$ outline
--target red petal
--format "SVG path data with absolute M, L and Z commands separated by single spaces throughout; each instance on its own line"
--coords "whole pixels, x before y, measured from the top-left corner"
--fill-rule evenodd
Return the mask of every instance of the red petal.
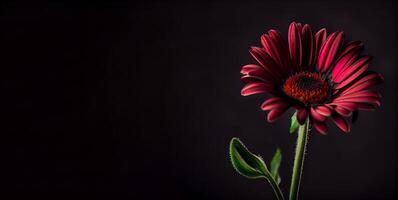
M 347 117 L 351 116 L 352 112 L 350 110 L 343 108 L 345 107 L 337 106 L 335 109 L 336 112 L 341 115 L 345 117 Z
M 379 74 L 374 73 L 366 76 L 357 81 L 349 87 L 346 89 L 342 91 L 341 95 L 346 94 L 348 94 L 356 92 L 370 88 L 374 86 L 383 82 L 383 77 Z
M 376 109 L 377 106 L 371 104 L 363 103 L 357 103 L 358 110 L 372 111 Z
M 300 66 L 302 62 L 302 53 L 301 32 L 297 26 L 298 25 L 294 22 L 292 23 L 291 23 L 289 27 L 288 40 L 289 44 L 290 56 L 292 61 L 295 66 Z
M 338 97 L 335 99 L 344 99 L 354 97 L 375 97 L 380 98 L 381 96 L 379 92 L 366 90 L 361 90 L 363 91 L 352 92 L 348 94 L 342 94 Z
M 318 63 L 320 71 L 327 71 L 333 62 L 337 57 L 338 53 L 340 50 L 344 40 L 344 37 L 343 32 L 335 32 L 328 37 L 326 41 L 322 47 L 320 51 Z
M 302 61 L 300 65 L 304 69 L 308 67 L 314 67 L 314 63 L 313 62 L 315 55 L 314 56 L 315 50 L 315 43 L 313 34 L 311 28 L 308 24 L 305 24 L 302 31 Z
M 314 126 L 317 131 L 323 135 L 326 135 L 328 130 L 327 125 L 326 127 L 326 123 L 322 122 L 319 122 L 315 120 L 314 119 L 313 124 Z
M 251 71 L 258 70 L 262 69 L 260 70 L 263 70 L 263 68 L 257 65 L 251 64 L 247 64 L 249 65 L 244 65 L 241 70 L 240 73 L 245 74 L 247 74 Z
M 326 117 L 322 115 L 317 112 L 316 111 L 312 106 L 310 110 L 311 117 L 318 121 L 325 121 L 326 119 Z
M 264 49 L 257 47 L 251 47 L 249 50 L 250 53 L 260 65 L 264 66 L 266 62 L 264 59 L 265 58 L 267 53 L 266 52 Z
M 337 103 L 330 103 L 330 105 L 333 105 L 343 107 L 348 110 L 353 111 L 360 110 L 371 111 L 375 110 L 378 106 L 377 105 L 364 102 L 339 102 Z
M 280 48 L 276 49 L 278 50 L 278 54 L 279 54 L 282 60 L 281 63 L 281 65 L 287 67 L 291 66 L 290 61 L 288 46 L 285 41 L 280 32 L 271 29 L 268 33 L 273 42 Z
M 276 78 L 270 74 L 267 74 L 263 68 L 258 66 L 257 67 L 259 68 L 253 69 L 243 69 L 242 67 L 241 73 L 245 75 L 245 76 L 249 76 L 258 77 L 264 80 L 266 81 L 264 82 L 279 82 L 279 80 L 278 79 L 274 79 Z
M 349 67 L 345 69 L 341 72 L 339 76 L 332 80 L 336 83 L 341 83 L 335 88 L 338 89 L 339 89 L 345 86 L 350 83 L 357 78 L 364 72 L 365 72 L 369 65 L 370 65 L 372 59 L 370 56 L 366 56 L 364 57 L 359 59 L 359 60 Z
M 241 90 L 241 94 L 242 96 L 246 96 L 254 94 L 263 93 L 272 91 L 270 85 L 263 83 L 249 83 Z
M 329 108 L 325 106 L 317 106 L 315 109 L 315 111 L 322 115 L 326 117 L 330 116 L 332 113 L 330 109 L 331 108 Z
M 265 111 L 266 110 L 280 109 L 284 107 L 288 107 L 289 106 L 288 102 L 283 99 L 284 98 L 277 97 L 273 97 L 267 100 L 261 105 L 261 109 Z
M 369 97 L 352 97 L 354 98 L 349 98 L 342 100 L 334 101 L 334 103 L 342 103 L 349 102 L 364 103 L 371 104 L 379 106 L 381 105 L 379 98 Z
M 276 64 L 272 58 L 266 53 L 264 49 L 256 47 L 251 47 L 251 49 L 249 49 L 250 54 L 254 57 L 257 62 L 264 68 L 264 70 L 271 74 L 277 78 L 281 78 L 284 73 L 282 68 Z
M 282 116 L 282 114 L 290 107 L 283 107 L 285 108 L 271 110 L 268 114 L 267 116 L 267 120 L 270 122 L 274 122 L 276 120 L 280 117 Z
M 340 58 L 344 56 L 348 53 L 353 52 L 351 51 L 356 51 L 356 49 L 363 49 L 363 45 L 364 46 L 362 42 L 360 41 L 353 41 L 349 43 L 348 43 L 344 49 L 342 51 L 340 55 Z
M 316 61 L 317 63 L 318 55 L 319 53 L 321 48 L 326 40 L 327 36 L 326 29 L 322 29 L 318 31 L 315 36 L 315 44 L 314 55 L 315 55 L 312 62 L 315 66 Z
M 275 62 L 281 66 L 284 70 L 285 71 L 289 68 L 290 64 L 290 60 L 289 53 L 287 47 L 287 46 L 281 35 L 278 31 L 274 30 L 270 30 L 268 35 L 264 34 L 261 38 L 261 42 L 266 52 L 273 58 Z
M 340 129 L 346 133 L 350 132 L 350 126 L 346 121 L 344 118 L 339 115 L 335 114 L 337 115 L 333 115 L 332 118 L 335 123 Z
M 335 105 L 337 107 L 342 107 L 348 110 L 353 111 L 358 110 L 358 103 L 348 102 L 342 102 L 340 103 L 330 103 L 330 105 Z
M 241 81 L 245 83 L 268 83 L 270 82 L 260 77 L 256 76 L 244 75 L 246 76 L 241 77 Z
M 337 78 L 340 74 L 343 71 L 348 67 L 350 66 L 356 61 L 360 54 L 363 46 L 356 46 L 356 48 L 350 48 L 350 50 L 341 57 L 336 64 L 336 65 L 333 70 L 332 74 L 332 78 L 333 80 Z M 349 48 L 348 46 L 347 48 Z
M 297 110 L 297 119 L 299 123 L 299 124 L 303 125 L 305 122 L 307 118 L 308 114 L 306 109 L 305 108 L 301 108 Z

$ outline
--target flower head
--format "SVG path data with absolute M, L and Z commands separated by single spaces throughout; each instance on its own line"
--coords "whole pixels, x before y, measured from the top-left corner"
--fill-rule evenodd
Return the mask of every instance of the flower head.
M 343 132 L 349 132 L 351 124 L 347 122 L 347 118 L 360 110 L 373 110 L 380 106 L 380 93 L 370 89 L 383 81 L 383 77 L 375 72 L 367 71 L 372 59 L 372 56 L 362 56 L 363 43 L 359 41 L 344 43 L 344 32 L 334 32 L 327 36 L 326 29 L 321 29 L 315 35 L 308 24 L 303 25 L 295 22 L 290 24 L 287 44 L 280 33 L 274 29 L 261 36 L 262 47 L 251 47 L 249 51 L 259 64 L 249 64 L 241 67 L 242 79 L 246 84 L 240 93 L 244 96 L 261 93 L 268 93 L 273 95 L 261 105 L 262 110 L 269 111 L 267 118 L 268 122 L 273 122 L 291 107 L 297 109 L 297 120 L 302 125 L 307 118 L 319 133 L 326 134 L 327 130 L 326 121 L 329 117 Z

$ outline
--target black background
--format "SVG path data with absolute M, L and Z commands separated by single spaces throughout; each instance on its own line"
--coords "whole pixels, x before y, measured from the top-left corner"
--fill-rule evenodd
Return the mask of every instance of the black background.
M 311 1 L 273 1 L 235 2 L 223 1 L 208 3 L 174 1 L 166 2 L 73 4 L 69 3 L 1 3 L 1 93 L 3 118 L 0 131 L 2 192 L 43 196 L 51 193 L 54 200 L 69 195 L 79 197 L 117 199 L 128 198 L 135 199 L 273 199 L 273 193 L 266 181 L 246 179 L 235 172 L 228 159 L 228 141 L 235 136 L 240 137 L 249 148 L 269 160 L 276 148 L 281 147 L 283 154 L 281 173 L 283 191 L 288 192 L 296 135 L 288 134 L 289 114 L 273 124 L 265 122 L 266 114 L 258 108 L 265 96 L 241 97 L 240 92 L 242 85 L 239 72 L 242 65 L 254 62 L 247 50 L 249 46 L 260 45 L 259 36 L 272 28 L 278 29 L 286 36 L 289 23 L 294 20 L 311 24 L 315 30 L 325 27 L 330 31 L 345 30 L 347 40 L 361 40 L 365 42 L 365 52 L 375 57 L 372 69 L 383 74 L 386 81 L 381 90 L 383 95 L 382 108 L 374 112 L 362 112 L 351 133 L 345 135 L 331 124 L 328 136 L 311 133 L 302 183 L 301 199 L 395 199 L 397 186 L 396 88 L 397 64 L 397 5 L 387 1 L 364 2 L 332 1 L 325 2 Z

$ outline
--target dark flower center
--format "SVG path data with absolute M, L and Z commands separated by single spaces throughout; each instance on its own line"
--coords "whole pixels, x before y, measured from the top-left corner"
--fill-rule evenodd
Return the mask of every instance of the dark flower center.
M 285 82 L 283 86 L 284 92 L 289 96 L 305 104 L 322 103 L 326 101 L 329 96 L 330 87 L 328 82 L 320 73 L 306 72 L 300 72 L 289 77 Z

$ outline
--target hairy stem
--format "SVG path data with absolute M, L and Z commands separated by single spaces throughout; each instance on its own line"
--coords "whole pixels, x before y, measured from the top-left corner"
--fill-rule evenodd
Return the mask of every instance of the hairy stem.
M 289 200 L 297 200 L 298 196 L 299 188 L 300 184 L 301 176 L 303 169 L 304 158 L 306 149 L 308 132 L 309 132 L 309 119 L 307 119 L 303 125 L 300 125 L 298 133 L 297 145 L 296 147 L 294 163 L 292 176 L 291 185 L 290 189 Z

